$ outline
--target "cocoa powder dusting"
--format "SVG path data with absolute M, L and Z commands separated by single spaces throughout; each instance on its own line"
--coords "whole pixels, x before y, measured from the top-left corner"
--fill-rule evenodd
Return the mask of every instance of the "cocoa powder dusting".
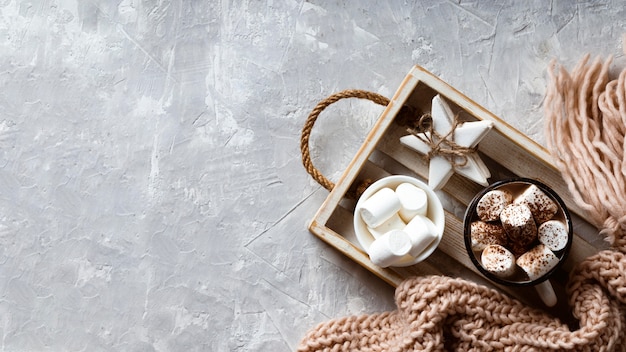
M 491 244 L 496 244 L 506 246 L 507 242 L 507 236 L 505 231 L 501 224 L 497 223 L 490 223 L 482 221 L 476 221 L 471 223 L 470 227 L 472 243 L 475 250 L 479 250 Z
M 537 223 L 542 223 L 553 218 L 558 211 L 558 206 L 554 201 L 535 185 L 531 185 L 514 202 L 518 204 L 524 204 L 530 208 L 534 218 Z
M 506 264 L 500 260 L 512 255 L 517 259 L 519 265 L 525 267 L 530 277 L 536 277 L 542 274 L 549 266 L 554 265 L 553 261 L 557 257 L 549 258 L 539 249 L 543 246 L 538 242 L 538 225 L 553 218 L 558 212 L 558 204 L 536 186 L 532 185 L 522 190 L 513 202 L 512 193 L 505 189 L 498 189 L 486 192 L 476 204 L 476 214 L 480 220 L 472 222 L 470 226 L 472 246 L 477 251 L 481 251 L 488 263 L 482 262 L 488 265 L 492 272 L 505 270 Z
M 534 242 L 537 238 L 537 228 L 530 210 L 528 207 L 522 204 L 510 204 L 502 211 L 501 218 L 502 224 L 508 236 L 509 241 L 514 249 L 513 252 L 518 253 Z
M 500 190 L 494 190 L 488 192 L 484 195 L 482 197 L 477 204 L 477 214 L 481 220 L 486 221 L 494 221 L 498 220 L 502 211 L 506 206 L 512 202 L 512 195 L 508 191 Z

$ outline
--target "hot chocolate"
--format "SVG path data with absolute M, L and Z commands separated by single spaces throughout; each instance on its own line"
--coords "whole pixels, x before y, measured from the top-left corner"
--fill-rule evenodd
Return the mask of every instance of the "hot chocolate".
M 569 242 L 569 224 L 564 212 L 557 201 L 534 184 L 522 182 L 503 183 L 488 191 L 475 201 L 475 207 L 469 215 L 469 244 L 477 262 L 484 269 L 497 277 L 508 281 L 521 282 L 538 279 L 553 269 L 558 263 L 561 255 Z

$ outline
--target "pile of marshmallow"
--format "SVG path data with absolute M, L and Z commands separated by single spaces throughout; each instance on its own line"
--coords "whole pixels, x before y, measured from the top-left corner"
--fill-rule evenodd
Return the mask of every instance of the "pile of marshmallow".
M 471 222 L 471 243 L 473 251 L 480 255 L 482 268 L 501 278 L 517 277 L 516 273 L 522 276 L 526 274 L 530 280 L 538 279 L 554 268 L 559 263 L 559 253 L 565 249 L 569 240 L 568 226 L 564 221 L 557 219 L 556 215 L 559 211 L 559 205 L 535 185 L 529 185 L 514 200 L 512 193 L 503 186 L 498 189 L 492 190 L 483 195 L 476 205 L 476 214 L 479 220 Z M 519 268 L 523 269 L 523 273 L 519 272 Z
M 410 183 L 406 182 L 400 184 L 394 189 L 387 187 L 382 188 L 366 199 L 356 211 L 366 225 L 368 230 L 375 239 L 370 246 L 366 249 L 372 262 L 377 265 L 383 267 L 393 266 L 409 259 L 419 256 L 438 236 L 437 230 L 434 223 L 427 217 L 428 207 L 428 197 L 425 191 Z

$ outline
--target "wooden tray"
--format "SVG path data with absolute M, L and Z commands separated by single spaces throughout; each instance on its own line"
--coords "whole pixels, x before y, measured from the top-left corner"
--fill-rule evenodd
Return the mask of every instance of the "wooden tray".
M 341 177 L 310 223 L 309 229 L 314 234 L 394 287 L 409 276 L 434 274 L 465 278 L 499 289 L 528 304 L 545 308 L 532 287 L 510 287 L 497 285 L 483 277 L 473 265 L 465 249 L 463 237 L 463 216 L 469 201 L 481 190 L 481 186 L 455 174 L 442 190 L 438 191 L 446 212 L 446 226 L 442 241 L 436 251 L 425 261 L 406 268 L 381 268 L 373 264 L 356 239 L 352 225 L 352 220 L 355 202 L 345 196 L 348 190 L 367 179 L 375 180 L 391 174 L 405 174 L 424 180 L 428 175 L 428 163 L 415 152 L 400 144 L 399 138 L 407 134 L 406 127 L 402 125 L 397 117 L 402 106 L 408 105 L 422 111 L 429 111 L 432 98 L 438 94 L 446 98 L 454 111 L 466 120 L 488 120 L 494 122 L 494 127 L 480 143 L 478 149 L 482 159 L 486 162 L 492 174 L 490 182 L 517 176 L 537 179 L 553 188 L 562 198 L 573 216 L 575 235 L 569 257 L 556 275 L 550 278 L 560 302 L 552 310 L 557 316 L 569 311 L 563 287 L 567 279 L 567 273 L 578 262 L 599 250 L 598 245 L 592 245 L 575 231 L 581 228 L 592 228 L 581 219 L 586 217 L 584 211 L 574 203 L 564 181 L 555 167 L 547 150 L 423 68 L 416 66 L 408 74 Z

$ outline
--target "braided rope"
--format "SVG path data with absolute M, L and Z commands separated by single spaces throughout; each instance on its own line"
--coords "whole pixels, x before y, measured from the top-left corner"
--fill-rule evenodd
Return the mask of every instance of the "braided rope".
M 321 185 L 329 191 L 334 188 L 334 183 L 326 178 L 312 163 L 309 147 L 309 141 L 312 129 L 320 114 L 329 106 L 343 99 L 354 98 L 366 99 L 383 106 L 389 105 L 389 99 L 379 94 L 363 90 L 349 89 L 334 94 L 320 101 L 311 112 L 306 120 L 301 133 L 300 147 L 301 151 L 303 164 L 308 173 Z

